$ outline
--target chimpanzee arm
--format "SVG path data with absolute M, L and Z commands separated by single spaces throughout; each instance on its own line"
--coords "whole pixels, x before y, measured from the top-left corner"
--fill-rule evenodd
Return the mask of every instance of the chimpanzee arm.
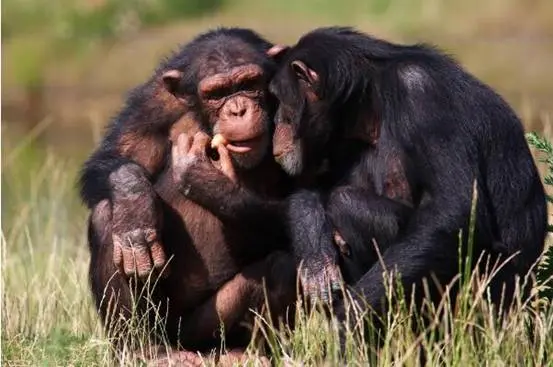
M 423 281 L 425 277 L 431 288 L 431 297 L 438 297 L 438 289 L 433 287 L 433 275 L 440 281 L 442 287 L 448 284 L 458 272 L 459 266 L 456 244 L 458 231 L 465 226 L 463 217 L 448 217 L 449 215 L 440 211 L 443 205 L 449 205 L 450 203 L 439 201 L 418 209 L 413 218 L 408 232 L 403 239 L 391 245 L 383 252 L 381 261 L 377 261 L 361 278 L 354 287 L 353 291 L 362 297 L 361 305 L 365 302 L 379 314 L 382 315 L 385 309 L 386 286 L 383 276 L 384 270 L 399 272 L 399 279 L 404 288 L 404 294 L 411 294 L 412 286 L 416 287 L 418 300 L 423 294 Z M 342 317 L 343 310 L 339 310 L 338 315 Z M 471 213 L 468 209 L 466 219 Z
M 125 126 L 116 120 L 110 127 L 101 145 L 86 162 L 81 173 L 80 182 L 81 196 L 88 207 L 92 209 L 104 199 L 108 199 L 112 207 L 112 239 L 114 243 L 113 261 L 128 275 L 138 273 L 139 276 L 146 276 L 152 268 L 152 261 L 155 268 L 160 268 L 165 265 L 165 255 L 158 238 L 160 223 L 160 216 L 157 209 L 157 198 L 150 179 L 164 166 L 167 153 L 168 138 L 152 132 L 141 132 L 140 128 L 133 126 L 130 122 Z
M 289 196 L 287 217 L 292 246 L 296 262 L 301 267 L 299 275 L 304 293 L 314 301 L 320 297 L 323 301 L 328 301 L 331 292 L 341 289 L 341 280 L 339 268 L 338 250 L 333 241 L 333 228 L 325 210 L 323 198 L 319 193 L 306 190 L 300 190 Z
M 118 169 L 122 166 L 127 165 L 135 167 L 134 171 L 149 180 L 149 174 L 141 165 L 131 159 L 123 157 L 114 152 L 107 150 L 101 149 L 97 151 L 86 161 L 80 176 L 80 194 L 85 204 L 91 209 L 95 207 L 98 203 L 104 199 L 113 200 L 112 191 L 109 179 L 110 174 Z

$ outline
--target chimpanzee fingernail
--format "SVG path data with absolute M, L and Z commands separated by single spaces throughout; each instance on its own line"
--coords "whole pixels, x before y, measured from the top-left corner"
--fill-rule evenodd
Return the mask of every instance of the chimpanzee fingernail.
M 147 243 L 150 243 L 156 240 L 157 234 L 156 230 L 151 228 L 148 228 L 144 230 L 144 237 Z
M 186 134 L 184 133 L 180 133 L 177 139 L 177 145 L 180 145 L 178 146 L 185 144 L 187 138 L 188 138 Z

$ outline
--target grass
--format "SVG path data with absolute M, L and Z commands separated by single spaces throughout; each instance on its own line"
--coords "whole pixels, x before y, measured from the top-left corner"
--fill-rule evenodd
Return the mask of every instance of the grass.
M 91 365 L 87 362 L 100 360 L 98 345 L 105 344 L 100 335 L 96 316 L 91 307 L 87 284 L 88 251 L 85 242 L 85 214 L 75 198 L 74 188 L 75 166 L 50 154 L 44 158 L 28 147 L 20 150 L 20 154 L 10 162 L 8 153 L 3 155 L 4 161 L 2 183 L 2 255 L 2 283 L 3 291 L 2 314 L 2 362 L 8 365 L 63 365 L 74 364 Z
M 8 366 L 67 366 L 114 365 L 108 340 L 104 337 L 88 291 L 88 252 L 85 240 L 85 212 L 78 202 L 74 188 L 76 173 L 74 161 L 64 160 L 52 153 L 40 154 L 30 146 L 16 147 L 4 140 L 2 228 L 2 363 Z M 428 307 L 426 311 L 434 322 L 422 333 L 414 333 L 410 316 L 415 311 L 405 303 L 400 303 L 385 316 L 389 331 L 380 350 L 375 349 L 370 335 L 349 334 L 345 361 L 352 365 L 418 365 L 421 352 L 427 356 L 427 365 L 461 366 L 468 365 L 515 365 L 544 366 L 553 363 L 546 356 L 553 357 L 553 308 L 550 303 L 518 304 L 508 318 L 500 321 L 493 313 L 483 291 L 484 280 L 477 278 L 476 274 L 467 274 L 458 309 Z M 309 314 L 298 312 L 298 329 L 276 331 L 273 325 L 259 318 L 257 334 L 268 338 L 277 365 L 344 365 L 338 354 L 336 326 L 317 312 Z M 114 364 L 133 365 L 132 360 L 124 358 Z

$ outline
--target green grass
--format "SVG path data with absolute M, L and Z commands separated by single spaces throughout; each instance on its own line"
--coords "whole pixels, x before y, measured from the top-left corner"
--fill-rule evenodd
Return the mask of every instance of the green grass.
M 8 365 L 63 365 L 74 364 L 91 365 L 87 362 L 101 360 L 101 345 L 106 344 L 100 337 L 96 314 L 92 310 L 87 287 L 88 253 L 84 236 L 85 213 L 78 203 L 74 190 L 75 166 L 50 154 L 44 156 L 27 146 L 18 152 L 10 147 L 7 141 L 8 147 L 3 153 L 2 198 L 2 280 L 3 292 L 2 315 L 2 361 Z
M 3 290 L 2 313 L 2 363 L 9 366 L 68 366 L 112 365 L 109 343 L 104 336 L 89 295 L 87 274 L 88 254 L 85 238 L 86 213 L 78 201 L 74 188 L 76 171 L 74 162 L 65 161 L 51 153 L 42 154 L 29 146 L 16 148 L 7 142 L 3 156 L 2 199 L 2 284 Z M 546 366 L 549 362 L 545 358 L 553 355 L 553 309 L 549 303 L 518 305 L 508 318 L 500 322 L 494 315 L 485 299 L 482 281 L 474 274 L 466 278 L 458 309 L 426 307 L 434 322 L 424 333 L 413 333 L 410 315 L 415 311 L 405 303 L 400 303 L 385 316 L 389 331 L 380 350 L 376 351 L 369 335 L 349 335 L 346 358 L 349 365 L 417 365 L 421 352 L 426 354 L 429 366 L 502 365 Z M 339 359 L 335 324 L 326 320 L 320 313 L 306 314 L 299 312 L 297 329 L 276 332 L 273 326 L 259 318 L 257 334 L 268 338 L 277 365 L 344 365 L 344 360 Z M 114 364 L 133 365 L 132 360 L 124 358 Z M 528 333 L 530 321 L 533 333 Z

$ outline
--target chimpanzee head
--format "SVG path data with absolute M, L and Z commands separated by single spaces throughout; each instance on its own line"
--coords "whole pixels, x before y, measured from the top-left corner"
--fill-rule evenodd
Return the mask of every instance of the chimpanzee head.
M 370 93 L 372 76 L 370 70 L 372 66 L 362 59 L 356 59 L 350 50 L 343 47 L 343 37 L 358 34 L 346 28 L 323 28 L 309 33 L 302 37 L 294 47 L 275 45 L 267 52 L 280 66 L 269 86 L 270 93 L 278 99 L 279 103 L 275 116 L 275 132 L 273 138 L 273 154 L 276 160 L 289 175 L 298 175 L 306 171 L 317 170 L 330 150 L 335 139 L 348 138 L 357 138 L 374 142 L 373 126 L 367 123 L 367 119 L 374 119 L 374 105 L 364 106 L 359 102 L 366 99 L 365 93 Z
M 276 69 L 276 64 L 266 53 L 272 45 L 251 30 L 236 28 L 223 28 L 201 35 L 185 46 L 183 50 L 163 65 L 159 72 L 166 89 L 178 99 L 188 106 L 187 110 L 194 112 L 195 118 L 201 122 L 202 129 L 211 134 L 221 134 L 229 143 L 227 147 L 237 168 L 247 169 L 256 166 L 268 152 L 272 131 L 272 108 L 267 91 L 269 81 Z

